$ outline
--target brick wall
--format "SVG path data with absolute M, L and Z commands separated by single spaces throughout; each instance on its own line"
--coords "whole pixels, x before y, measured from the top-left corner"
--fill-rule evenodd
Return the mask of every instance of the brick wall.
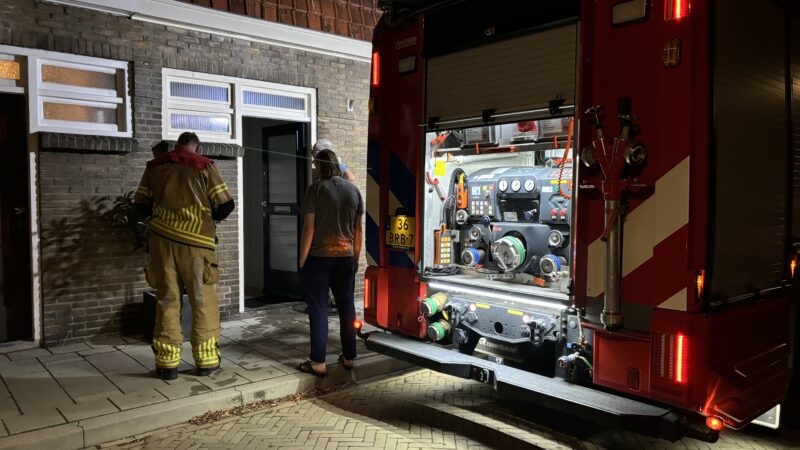
M 249 16 L 270 21 L 327 32 L 362 40 L 371 41 L 373 30 L 381 15 L 377 0 L 177 0 L 183 2 Z
M 114 198 L 136 188 L 146 161 L 151 157 L 150 148 L 161 139 L 161 69 L 165 67 L 317 88 L 318 97 L 318 137 L 333 139 L 340 147 L 340 155 L 355 172 L 359 188 L 365 193 L 366 141 L 369 64 L 133 20 L 83 9 L 40 3 L 33 0 L 4 0 L 0 5 L 0 44 L 130 61 L 135 145 L 115 151 L 98 148 L 42 148 L 39 154 L 40 223 L 41 231 L 44 337 L 47 344 L 63 339 L 133 329 L 140 320 L 141 294 L 145 286 L 142 274 L 145 254 L 132 251 L 132 240 L 108 221 L 107 212 Z M 223 319 L 238 315 L 239 290 L 237 210 L 219 229 L 220 245 L 218 249 L 222 275 L 218 290 Z M 216 160 L 230 188 L 236 192 L 237 168 L 235 158 Z M 355 113 L 347 112 L 347 98 L 356 99 Z

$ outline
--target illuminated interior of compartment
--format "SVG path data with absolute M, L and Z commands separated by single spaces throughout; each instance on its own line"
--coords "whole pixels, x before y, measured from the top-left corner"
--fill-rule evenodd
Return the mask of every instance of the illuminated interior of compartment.
M 426 137 L 425 162 L 424 216 L 422 232 L 424 273 L 438 280 L 472 286 L 482 286 L 566 300 L 570 282 L 573 178 L 572 142 L 574 138 L 574 121 L 567 117 L 428 133 Z
M 78 69 L 42 64 L 41 76 L 43 82 L 82 87 L 109 90 L 117 90 L 116 74 L 112 73 L 100 72 Z
M 44 102 L 43 107 L 44 119 L 87 123 L 110 124 L 116 124 L 118 119 L 117 116 L 117 110 L 113 108 L 105 108 L 89 106 L 49 102 Z

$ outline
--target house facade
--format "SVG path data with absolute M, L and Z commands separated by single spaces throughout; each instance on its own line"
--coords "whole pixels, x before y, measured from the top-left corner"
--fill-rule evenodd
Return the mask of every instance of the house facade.
M 309 148 L 318 137 L 334 140 L 344 163 L 355 173 L 357 186 L 365 193 L 367 118 L 371 31 L 380 14 L 376 1 L 295 1 L 55 0 L 7 0 L 0 5 L 0 147 L 5 158 L 0 215 L 3 225 L 0 322 L 7 323 L 0 341 L 33 340 L 47 345 L 102 333 L 135 332 L 147 322 L 143 304 L 145 251 L 134 247 L 137 226 L 131 222 L 126 195 L 135 190 L 155 145 L 170 146 L 182 131 L 196 131 L 203 141 L 202 153 L 214 159 L 236 200 L 237 209 L 217 230 L 221 280 L 218 286 L 222 319 L 236 318 L 253 307 L 301 295 L 296 270 L 296 236 L 299 229 L 299 204 L 310 177 Z

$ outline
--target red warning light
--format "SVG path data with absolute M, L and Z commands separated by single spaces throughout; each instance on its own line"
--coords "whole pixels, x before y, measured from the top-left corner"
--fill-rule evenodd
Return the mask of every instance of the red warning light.
M 714 431 L 720 431 L 724 428 L 724 424 L 722 420 L 720 418 L 712 416 L 708 416 L 710 417 L 707 417 L 706 422 L 707 427 Z
M 356 330 L 360 330 L 362 328 L 363 324 L 361 320 L 356 319 L 354 322 L 354 327 Z
M 690 5 L 690 0 L 667 0 L 665 4 L 665 20 L 679 20 L 685 18 L 689 14 L 691 6 Z
M 374 87 L 378 87 L 380 84 L 380 52 L 372 52 L 372 74 L 371 85 Z

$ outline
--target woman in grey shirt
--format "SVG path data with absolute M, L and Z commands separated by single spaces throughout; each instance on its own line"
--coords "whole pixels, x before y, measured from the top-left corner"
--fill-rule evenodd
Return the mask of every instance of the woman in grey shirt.
M 325 149 L 318 152 L 314 159 L 314 169 L 320 179 L 309 187 L 304 198 L 302 209 L 304 224 L 301 236 L 299 263 L 301 277 L 305 286 L 310 326 L 311 348 L 310 359 L 299 366 L 298 370 L 320 376 L 326 376 L 325 356 L 328 332 L 327 313 L 329 288 L 334 294 L 340 319 L 340 331 L 343 353 L 339 358 L 340 363 L 348 370 L 352 368 L 356 353 L 356 343 L 354 295 L 354 279 L 361 250 L 364 204 L 360 193 L 354 185 L 342 178 L 338 159 L 332 150 Z

